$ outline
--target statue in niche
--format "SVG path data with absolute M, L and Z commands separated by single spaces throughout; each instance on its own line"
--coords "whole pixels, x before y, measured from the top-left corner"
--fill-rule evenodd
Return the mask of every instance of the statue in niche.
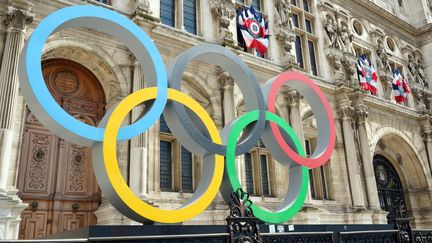
M 279 26 L 285 27 L 291 29 L 293 28 L 292 24 L 291 19 L 292 14 L 290 6 L 287 0 L 275 0 L 274 7 L 275 5 L 276 10 L 276 14 L 277 24 L 281 25 Z
M 417 74 L 417 65 L 413 57 L 410 55 L 408 58 L 408 68 L 411 74 L 415 77 Z
M 324 26 L 325 29 L 330 42 L 328 47 L 337 48 L 337 28 L 334 19 L 329 15 L 327 15 L 326 20 Z
M 341 49 L 346 52 L 351 53 L 355 53 L 351 44 L 352 42 L 353 35 L 349 33 L 348 25 L 344 22 L 341 22 L 340 31 L 340 37 L 341 43 L 339 44 L 343 47 Z
M 390 66 L 388 60 L 388 55 L 383 43 L 383 42 L 379 41 L 378 44 L 376 52 L 382 68 L 385 69 L 389 69 Z
M 427 79 L 427 74 L 425 73 L 423 64 L 421 60 L 419 58 L 417 65 L 417 69 L 419 78 L 420 78 L 424 86 L 429 87 Z

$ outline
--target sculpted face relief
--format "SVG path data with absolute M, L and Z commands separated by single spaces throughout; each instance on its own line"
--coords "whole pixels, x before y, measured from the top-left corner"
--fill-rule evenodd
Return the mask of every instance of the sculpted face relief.
M 329 103 L 318 87 L 308 77 L 296 72 L 283 73 L 260 86 L 253 73 L 239 57 L 226 48 L 211 44 L 201 44 L 188 49 L 173 60 L 166 69 L 158 50 L 146 33 L 129 19 L 117 13 L 100 7 L 88 6 L 74 6 L 59 10 L 46 17 L 34 31 L 21 53 L 19 66 L 20 84 L 26 101 L 31 110 L 40 122 L 58 136 L 78 144 L 93 147 L 93 166 L 100 187 L 112 205 L 126 216 L 139 222 L 152 221 L 164 223 L 177 223 L 193 218 L 205 210 L 220 191 L 225 200 L 229 201 L 231 193 L 241 187 L 235 164 L 235 156 L 249 152 L 261 139 L 276 160 L 289 168 L 289 185 L 288 192 L 280 207 L 275 211 L 252 205 L 253 213 L 261 220 L 271 223 L 281 223 L 289 220 L 300 210 L 305 200 L 308 188 L 308 169 L 321 166 L 329 160 L 335 146 L 335 127 Z M 76 119 L 64 111 L 56 102 L 49 92 L 42 75 L 41 64 L 42 49 L 49 36 L 58 31 L 74 27 L 84 27 L 109 34 L 121 40 L 134 54 L 140 63 L 145 74 L 149 87 L 132 93 L 119 103 L 112 111 L 107 113 L 99 127 L 90 126 Z M 167 210 L 154 207 L 141 200 L 129 187 L 122 176 L 118 165 L 116 145 L 117 141 L 130 139 L 146 131 L 159 119 L 163 113 L 173 134 L 185 148 L 197 155 L 202 156 L 204 165 L 200 182 L 192 197 L 176 210 Z M 230 123 L 219 132 L 215 124 L 205 109 L 189 96 L 180 91 L 182 76 L 186 67 L 193 59 L 218 65 L 230 74 L 239 87 L 244 97 L 247 112 Z M 302 144 L 291 127 L 280 117 L 275 114 L 276 97 L 284 84 L 297 90 L 311 106 L 316 118 L 318 127 L 318 136 L 317 149 L 310 158 L 306 158 Z M 125 117 L 135 107 L 144 101 L 155 101 L 148 112 L 135 123 L 121 127 Z M 186 109 L 196 114 L 201 124 L 190 118 Z M 249 130 L 239 139 L 246 126 L 252 124 Z M 197 127 L 204 126 L 208 134 L 203 134 Z

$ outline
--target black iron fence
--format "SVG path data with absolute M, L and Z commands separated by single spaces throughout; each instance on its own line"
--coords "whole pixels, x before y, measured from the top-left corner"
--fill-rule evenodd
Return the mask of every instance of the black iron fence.
M 413 242 L 420 243 L 428 243 L 432 242 L 432 230 L 412 230 L 413 240 Z

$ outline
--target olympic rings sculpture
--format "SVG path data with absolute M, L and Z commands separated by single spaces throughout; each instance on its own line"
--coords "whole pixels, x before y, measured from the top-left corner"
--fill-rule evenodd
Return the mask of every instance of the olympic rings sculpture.
M 93 147 L 93 165 L 96 176 L 103 193 L 118 210 L 128 217 L 139 222 L 152 221 L 164 223 L 177 223 L 193 218 L 205 210 L 220 191 L 225 200 L 229 201 L 231 192 L 241 187 L 235 164 L 235 156 L 246 153 L 255 146 L 260 138 L 276 160 L 289 168 L 289 190 L 280 207 L 274 211 L 262 208 L 253 203 L 252 209 L 256 217 L 266 222 L 279 223 L 289 220 L 300 210 L 306 197 L 308 186 L 308 168 L 314 168 L 322 165 L 328 161 L 334 149 L 335 141 L 335 126 L 329 103 L 318 87 L 308 77 L 296 72 L 286 72 L 270 80 L 261 87 L 254 74 L 240 58 L 226 48 L 211 44 L 203 44 L 192 47 L 181 54 L 171 62 L 166 70 L 161 56 L 157 48 L 145 32 L 126 17 L 104 8 L 91 6 L 74 6 L 61 9 L 47 16 L 34 31 L 22 51 L 19 62 L 20 86 L 27 104 L 40 122 L 58 136 L 78 144 Z M 50 36 L 56 32 L 73 27 L 84 27 L 109 34 L 123 42 L 136 56 L 145 74 L 149 87 L 132 93 L 119 103 L 113 110 L 108 112 L 98 127 L 90 126 L 76 119 L 63 110 L 56 102 L 46 86 L 42 73 L 41 60 L 44 45 Z M 116 145 L 117 141 L 130 139 L 144 132 L 158 120 L 163 113 L 170 129 L 183 146 L 193 153 L 202 156 L 204 165 L 200 182 L 192 197 L 182 206 L 175 210 L 167 210 L 154 207 L 141 200 L 129 187 L 122 176 L 118 165 Z M 232 76 L 244 96 L 247 113 L 231 122 L 219 132 L 215 124 L 204 108 L 190 97 L 179 91 L 184 70 L 193 59 L 218 65 Z M 316 118 L 318 129 L 317 147 L 312 156 L 306 158 L 301 142 L 291 127 L 280 117 L 276 115 L 275 103 L 280 87 L 285 84 L 296 89 L 311 106 Z M 154 100 L 152 106 L 144 116 L 133 124 L 121 127 L 125 117 L 134 108 L 142 102 Z M 198 119 L 192 117 L 188 112 L 193 112 Z M 208 134 L 203 134 L 201 128 L 205 128 Z

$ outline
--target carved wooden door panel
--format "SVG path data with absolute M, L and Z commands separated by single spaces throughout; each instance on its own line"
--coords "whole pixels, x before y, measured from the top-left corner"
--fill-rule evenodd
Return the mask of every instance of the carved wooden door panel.
M 93 212 L 98 208 L 101 196 L 93 171 L 91 157 L 91 149 L 68 142 L 52 134 L 40 124 L 27 108 L 24 130 L 24 135 L 21 146 L 20 169 L 18 179 L 19 195 L 23 201 L 29 204 L 28 208 L 23 211 L 19 238 L 24 239 L 30 239 L 37 238 L 90 225 L 97 223 Z M 51 59 L 43 63 L 43 73 L 49 89 L 58 103 L 66 111 L 77 119 L 95 127 L 104 115 L 105 100 L 103 89 L 94 75 L 84 67 L 77 63 L 61 59 Z

